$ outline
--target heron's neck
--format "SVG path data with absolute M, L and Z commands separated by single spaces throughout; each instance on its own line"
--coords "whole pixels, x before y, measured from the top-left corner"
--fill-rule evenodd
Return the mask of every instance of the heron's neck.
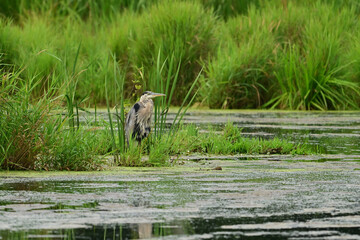
M 144 104 L 148 103 L 153 104 L 153 103 L 152 99 L 144 96 L 143 95 L 140 99 L 140 103 L 141 102 Z

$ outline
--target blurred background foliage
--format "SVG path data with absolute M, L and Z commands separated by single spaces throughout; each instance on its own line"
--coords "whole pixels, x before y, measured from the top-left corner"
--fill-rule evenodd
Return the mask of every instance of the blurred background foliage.
M 202 107 L 219 108 L 270 108 L 312 110 L 339 110 L 359 108 L 360 98 L 360 27 L 359 18 L 360 2 L 356 0 L 275 0 L 153 0 L 0 0 L 0 60 L 2 77 L 16 69 L 21 69 L 21 80 L 38 82 L 31 96 L 33 101 L 44 95 L 50 87 L 57 86 L 60 95 L 76 77 L 76 99 L 85 99 L 90 106 L 105 104 L 105 77 L 111 86 L 117 84 L 114 68 L 109 62 L 114 55 L 119 69 L 125 77 L 125 98 L 132 102 L 145 90 L 149 90 L 151 79 L 155 77 L 157 57 L 164 63 L 162 74 L 175 77 L 176 67 L 172 67 L 167 59 L 174 57 L 173 66 L 181 66 L 172 104 L 179 105 L 199 72 L 203 69 L 199 83 L 194 90 L 199 92 L 197 101 Z M 108 95 L 114 95 L 117 88 L 108 88 Z M 6 77 L 1 79 L 3 86 Z

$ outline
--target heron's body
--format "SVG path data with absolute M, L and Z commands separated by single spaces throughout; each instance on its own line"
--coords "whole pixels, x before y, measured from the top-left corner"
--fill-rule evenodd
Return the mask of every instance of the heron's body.
M 154 105 L 152 98 L 159 96 L 164 96 L 164 94 L 160 94 L 146 91 L 148 92 L 144 92 L 139 101 L 133 105 L 126 118 L 125 127 L 125 133 L 128 146 L 130 139 L 134 139 L 138 142 L 141 143 L 142 140 L 148 136 L 151 130 L 151 121 L 152 113 Z

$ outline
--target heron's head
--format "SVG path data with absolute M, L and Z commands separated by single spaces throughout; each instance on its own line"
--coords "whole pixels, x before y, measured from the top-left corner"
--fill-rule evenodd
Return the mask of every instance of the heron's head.
M 167 96 L 164 94 L 160 93 L 156 93 L 149 91 L 145 91 L 141 96 L 140 100 L 150 99 L 161 96 Z

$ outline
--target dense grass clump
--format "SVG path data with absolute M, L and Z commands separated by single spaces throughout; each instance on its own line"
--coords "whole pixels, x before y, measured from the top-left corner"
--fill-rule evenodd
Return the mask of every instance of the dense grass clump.
M 265 101 L 264 97 L 266 90 L 269 86 L 274 68 L 274 59 L 276 55 L 277 47 L 274 37 L 271 32 L 276 25 L 266 25 L 261 17 L 255 17 L 258 13 L 252 8 L 249 14 L 255 18 L 258 18 L 254 20 L 244 16 L 240 16 L 229 20 L 223 27 L 223 37 L 221 45 L 223 47 L 218 48 L 217 55 L 206 65 L 205 76 L 202 81 L 201 95 L 206 104 L 213 108 L 256 108 L 261 106 Z
M 83 129 L 68 129 L 64 128 L 61 118 L 53 116 L 49 111 L 48 104 L 39 103 L 35 105 L 24 106 L 18 102 L 19 98 L 1 102 L 0 119 L 1 132 L 0 139 L 0 169 L 35 170 L 88 170 L 101 168 L 104 163 L 102 155 L 108 152 L 108 145 L 109 139 L 108 134 L 104 131 L 93 132 Z
M 277 81 L 273 88 L 280 86 L 272 99 L 267 105 L 272 104 L 272 107 L 287 107 L 291 109 L 338 109 L 357 108 L 358 105 L 354 96 L 359 96 L 359 85 L 355 82 L 351 81 L 351 70 L 355 61 L 344 56 L 353 50 L 353 40 L 346 34 L 357 30 L 355 24 L 357 17 L 353 9 L 342 9 L 337 14 L 337 18 L 332 18 L 333 10 L 331 6 L 318 4 L 314 6 L 319 13 L 315 15 L 307 13 L 309 19 L 302 29 L 302 38 L 300 42 L 287 42 L 282 50 L 277 57 L 276 61 L 278 65 L 278 70 L 274 73 Z
M 2 107 L 0 117 L 1 134 L 0 143 L 1 146 L 0 157 L 1 168 L 18 169 L 34 169 L 35 167 L 36 156 L 42 151 L 43 146 L 42 144 L 43 134 L 41 130 L 43 124 L 46 120 L 44 117 L 44 109 L 25 109 L 21 106 L 16 106 L 16 103 L 7 101 L 2 103 Z
M 101 168 L 105 165 L 103 155 L 108 153 L 108 149 L 109 135 L 104 131 L 98 131 L 94 132 L 83 129 L 75 130 L 64 129 L 61 125 L 61 122 L 53 117 L 43 107 L 33 106 L 27 109 L 23 109 L 14 102 L 6 102 L 9 106 L 5 114 L 3 109 L 0 118 L 1 134 L 0 141 L 1 145 L 0 154 L 0 169 L 31 170 L 92 170 Z
M 103 163 L 103 157 L 98 156 L 108 153 L 109 147 L 108 148 L 109 136 L 108 131 L 89 131 L 82 127 L 68 127 L 67 122 L 69 118 L 63 118 L 61 112 L 63 109 L 58 99 L 54 95 L 58 92 L 54 86 L 50 86 L 49 91 L 35 102 L 31 100 L 31 92 L 38 86 L 38 81 L 25 81 L 20 78 L 21 71 L 14 71 L 8 71 L 0 76 L 3 81 L 0 88 L 0 169 L 33 170 L 83 170 L 98 169 L 102 167 Z M 56 114 L 59 110 L 61 114 Z
M 109 134 L 105 131 L 93 131 L 82 128 L 74 131 L 61 129 L 58 133 L 54 133 L 50 136 L 48 135 L 47 147 L 46 151 L 38 155 L 35 169 L 56 170 L 92 170 L 101 169 L 108 164 L 104 161 L 104 155 L 109 153 L 109 145 L 110 139 Z
M 253 108 L 262 106 L 285 109 L 350 109 L 358 107 L 359 91 L 359 84 L 352 76 L 352 71 L 357 60 L 353 57 L 349 58 L 349 53 L 356 50 L 354 36 L 358 36 L 357 21 L 358 16 L 353 7 L 337 8 L 331 4 L 315 3 L 304 5 L 290 3 L 286 5 L 286 9 L 266 3 L 262 9 L 250 8 L 247 15 L 231 18 L 224 25 L 225 37 L 223 47 L 219 49 L 217 56 L 207 65 L 201 93 L 206 104 L 215 108 Z M 336 18 L 330 17 L 336 14 Z

